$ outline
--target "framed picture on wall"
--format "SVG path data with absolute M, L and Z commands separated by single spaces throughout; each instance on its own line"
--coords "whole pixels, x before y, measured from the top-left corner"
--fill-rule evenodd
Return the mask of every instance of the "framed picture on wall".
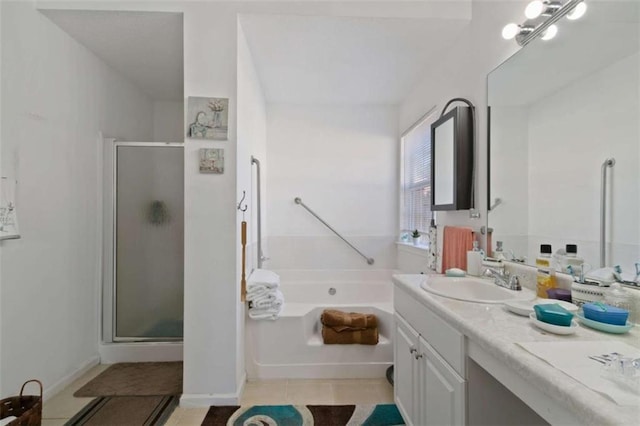
M 229 98 L 188 97 L 188 106 L 187 129 L 186 133 L 187 137 L 195 139 L 216 140 L 228 140 L 228 118 Z
M 3 176 L 0 180 L 0 240 L 21 238 L 20 237 L 17 218 L 17 213 L 15 201 L 15 194 L 17 182 L 15 179 Z
M 199 150 L 199 169 L 200 173 L 211 174 L 224 174 L 224 149 L 208 148 L 203 148 Z

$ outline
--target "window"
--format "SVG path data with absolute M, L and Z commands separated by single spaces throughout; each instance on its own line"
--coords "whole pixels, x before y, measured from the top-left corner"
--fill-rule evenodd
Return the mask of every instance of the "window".
M 437 118 L 437 114 L 434 112 L 429 114 L 420 122 L 403 135 L 401 139 L 401 180 L 400 221 L 400 233 L 410 232 L 416 229 L 423 233 L 427 233 L 433 216 L 430 205 L 431 201 L 431 137 L 430 126 Z

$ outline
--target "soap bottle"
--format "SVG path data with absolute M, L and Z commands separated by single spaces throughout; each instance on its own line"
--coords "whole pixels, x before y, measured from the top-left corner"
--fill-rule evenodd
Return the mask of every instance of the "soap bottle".
M 472 250 L 467 252 L 467 274 L 475 276 L 480 276 L 481 271 L 482 262 L 484 258 L 484 254 L 482 250 L 478 247 L 478 241 L 474 240 Z
M 496 249 L 493 257 L 498 260 L 502 261 L 506 260 L 506 256 L 504 255 L 503 248 L 503 242 L 501 241 L 496 241 Z
M 547 291 L 548 290 L 556 287 L 556 281 L 554 272 L 552 265 L 552 246 L 548 244 L 542 244 L 540 247 L 540 253 L 536 259 L 537 275 L 537 297 L 542 298 L 548 298 Z
M 577 245 L 573 244 L 566 244 L 566 253 L 564 259 L 563 258 L 562 272 L 568 273 L 568 266 L 572 266 L 573 270 L 579 270 L 581 266 L 584 262 L 583 258 L 577 255 Z

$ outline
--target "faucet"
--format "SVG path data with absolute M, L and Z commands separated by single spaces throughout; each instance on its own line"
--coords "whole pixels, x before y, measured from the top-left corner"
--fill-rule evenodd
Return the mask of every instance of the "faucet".
M 492 268 L 486 268 L 484 274 L 485 276 L 494 278 L 494 283 L 499 286 L 512 290 L 519 291 L 522 289 L 517 275 L 510 275 L 508 271 L 503 273 L 496 269 Z

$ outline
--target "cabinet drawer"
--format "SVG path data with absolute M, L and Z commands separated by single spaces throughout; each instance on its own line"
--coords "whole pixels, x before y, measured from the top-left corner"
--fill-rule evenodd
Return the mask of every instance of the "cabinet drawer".
M 394 285 L 394 309 L 401 316 L 434 348 L 441 357 L 445 359 L 448 363 L 462 378 L 466 377 L 464 357 L 465 352 L 464 343 L 464 335 L 440 318 L 424 305 L 415 299 L 415 297 Z

